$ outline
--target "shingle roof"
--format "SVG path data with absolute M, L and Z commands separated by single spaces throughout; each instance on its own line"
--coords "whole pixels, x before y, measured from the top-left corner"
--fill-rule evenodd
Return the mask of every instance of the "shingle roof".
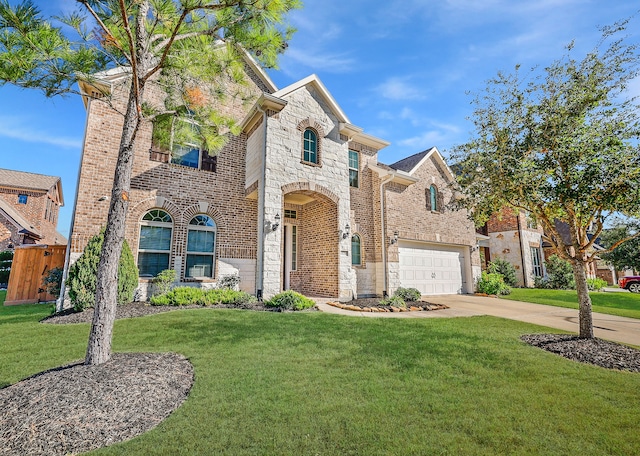
M 21 227 L 22 231 L 32 234 L 39 238 L 42 237 L 41 233 L 27 220 L 7 202 L 0 198 L 0 210 L 8 217 Z
M 393 169 L 402 171 L 409 172 L 414 169 L 414 167 L 434 148 L 430 148 L 426 150 L 415 154 L 405 158 L 390 165 L 389 166 Z
M 32 173 L 5 169 L 0 169 L 0 186 L 15 187 L 19 188 L 40 190 L 47 191 L 60 181 L 60 177 Z

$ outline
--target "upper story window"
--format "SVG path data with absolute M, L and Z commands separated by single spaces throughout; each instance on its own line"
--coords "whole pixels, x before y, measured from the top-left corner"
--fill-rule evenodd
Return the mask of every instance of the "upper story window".
M 201 278 L 209 278 L 214 277 L 215 269 L 215 253 L 216 225 L 212 218 L 203 214 L 199 214 L 192 218 L 189 224 L 187 242 L 186 277 Z
M 309 163 L 315 164 L 319 164 L 318 147 L 318 138 L 317 134 L 314 130 L 310 128 L 305 128 L 303 135 L 303 161 Z
M 18 197 L 18 203 L 21 204 L 27 204 L 28 199 L 28 195 L 24 194 L 19 194 Z
M 352 187 L 359 187 L 359 153 L 355 151 L 349 150 L 349 185 Z
M 354 234 L 351 239 L 351 249 L 352 265 L 356 265 L 358 266 L 362 264 L 361 251 L 361 240 L 359 234 Z
M 427 209 L 433 211 L 439 211 L 440 207 L 437 188 L 435 185 L 431 185 L 427 192 Z
M 142 277 L 154 277 L 160 272 L 169 268 L 170 255 L 173 223 L 172 218 L 168 213 L 160 209 L 152 209 L 145 214 L 140 223 L 140 235 L 138 253 L 138 263 L 139 275 Z
M 216 172 L 217 164 L 217 156 L 212 156 L 199 145 L 203 142 L 198 124 L 191 120 L 178 118 L 171 116 L 171 118 L 158 119 L 154 124 L 153 133 L 153 144 L 150 157 L 155 161 L 161 161 L 207 171 Z
M 538 227 L 537 222 L 535 218 L 530 212 L 525 212 L 527 228 L 530 229 L 537 229 Z

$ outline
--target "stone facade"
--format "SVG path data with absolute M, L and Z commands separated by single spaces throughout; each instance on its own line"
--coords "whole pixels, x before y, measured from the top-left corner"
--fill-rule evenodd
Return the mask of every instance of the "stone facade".
M 443 198 L 452 199 L 450 171 L 435 148 L 421 154 L 427 158 L 408 173 L 378 163 L 378 152 L 389 143 L 364 133 L 349 120 L 316 76 L 311 76 L 280 90 L 269 90 L 273 85 L 264 74 L 249 71 L 256 100 L 253 105 L 234 104 L 232 113 L 242 121 L 242 134 L 230 137 L 227 145 L 218 153 L 215 172 L 173 164 L 164 152 L 152 150 L 150 125 L 142 124 L 136 145 L 126 236 L 135 256 L 139 259 L 141 222 L 150 210 L 159 209 L 169 214 L 171 231 L 170 266 L 177 271 L 181 283 L 205 287 L 214 286 L 219 277 L 239 274 L 241 289 L 267 298 L 285 289 L 293 289 L 307 295 L 331 297 L 346 301 L 356 296 L 382 295 L 401 286 L 397 247 L 388 241 L 396 231 L 402 239 L 426 242 L 463 251 L 466 282 L 464 291 L 473 291 L 473 281 L 479 269 L 479 255 L 472 249 L 476 244 L 475 232 L 465 213 L 448 210 L 430 211 L 425 207 L 425 189 L 436 184 Z M 71 261 L 77 259 L 87 241 L 105 223 L 111 186 L 122 125 L 121 116 L 100 100 L 88 103 L 88 119 L 72 238 Z M 210 278 L 190 279 L 186 273 L 189 221 L 198 214 L 206 215 L 215 221 L 215 266 Z M 350 186 L 350 150 L 357 155 L 358 185 Z M 352 264 L 352 238 L 355 234 L 360 238 L 361 258 L 360 264 Z M 315 157 L 305 156 L 306 133 L 312 130 L 315 140 Z M 116 100 L 125 100 L 124 93 L 114 95 Z
M 527 216 L 525 212 L 517 212 L 510 208 L 506 207 L 499 212 L 491 216 L 486 225 L 486 232 L 489 237 L 489 249 L 491 259 L 503 259 L 514 265 L 516 272 L 517 286 L 533 287 L 537 276 L 545 276 L 544 268 L 545 252 L 543 248 L 543 229 Z M 533 249 L 537 250 L 540 258 L 534 259 Z

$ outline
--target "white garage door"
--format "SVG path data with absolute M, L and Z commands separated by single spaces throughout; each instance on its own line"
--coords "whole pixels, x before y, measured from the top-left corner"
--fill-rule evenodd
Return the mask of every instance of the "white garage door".
M 417 288 L 423 294 L 429 295 L 442 294 L 458 294 L 463 293 L 464 273 L 464 255 L 462 249 L 444 247 L 415 243 L 400 243 L 399 250 L 399 261 L 400 283 L 402 287 Z

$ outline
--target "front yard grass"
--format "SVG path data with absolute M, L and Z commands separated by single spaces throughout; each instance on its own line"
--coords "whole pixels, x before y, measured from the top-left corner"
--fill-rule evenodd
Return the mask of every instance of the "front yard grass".
M 640 294 L 617 292 L 590 292 L 593 311 L 601 313 L 620 316 L 640 319 Z M 510 295 L 501 296 L 503 299 L 550 305 L 560 307 L 578 309 L 577 291 L 573 290 L 557 290 L 525 288 L 513 288 Z
M 184 310 L 115 322 L 114 350 L 122 352 L 178 352 L 188 357 L 195 367 L 195 384 L 186 402 L 157 428 L 133 440 L 96 451 L 96 455 L 192 455 L 197 454 L 262 455 L 363 455 L 402 454 L 481 455 L 489 454 L 620 455 L 637 454 L 640 443 L 637 427 L 640 420 L 640 374 L 613 371 L 573 362 L 520 342 L 520 334 L 549 331 L 538 326 L 490 317 L 439 319 L 380 319 L 336 316 L 320 313 L 281 313 L 202 309 Z M 28 305 L 0 309 L 0 386 L 6 386 L 32 374 L 83 358 L 90 325 L 45 325 L 37 322 L 50 311 L 50 306 Z

